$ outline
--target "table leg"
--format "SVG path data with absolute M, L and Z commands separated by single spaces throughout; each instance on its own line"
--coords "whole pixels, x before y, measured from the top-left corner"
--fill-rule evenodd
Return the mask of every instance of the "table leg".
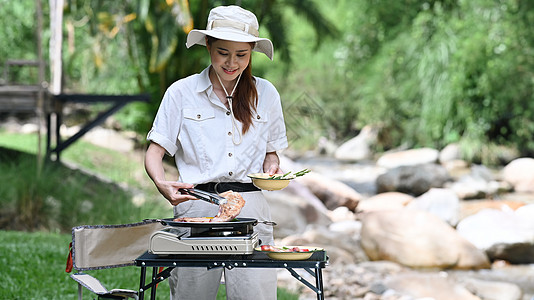
M 153 267 L 152 278 L 152 283 L 156 283 L 157 281 L 157 267 Z M 152 286 L 151 293 L 151 300 L 155 300 L 156 298 L 156 292 L 157 284 L 156 284 Z
M 316 276 L 315 274 L 316 281 L 316 285 L 319 291 L 317 294 L 317 299 L 320 300 L 324 300 L 324 292 L 322 274 L 322 269 L 320 268 L 315 268 L 316 272 L 315 270 Z
M 141 267 L 140 284 L 139 290 L 138 297 L 139 300 L 144 300 L 144 290 L 146 275 L 146 267 Z

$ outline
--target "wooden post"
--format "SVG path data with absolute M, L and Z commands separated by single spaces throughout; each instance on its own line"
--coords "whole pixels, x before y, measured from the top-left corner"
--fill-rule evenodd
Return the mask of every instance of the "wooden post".
M 63 38 L 62 34 L 63 22 L 63 14 L 64 0 L 49 0 L 50 8 L 50 25 L 51 29 L 50 48 L 50 59 L 51 77 L 50 92 L 54 95 L 60 94 L 62 90 L 62 42 Z
M 49 49 L 50 69 L 50 82 L 49 91 L 52 97 L 62 93 L 62 51 L 63 37 L 62 33 L 63 25 L 63 14 L 64 0 L 49 0 L 50 12 L 50 27 L 51 33 Z M 52 116 L 48 118 L 50 123 L 54 120 L 54 126 L 49 125 L 50 131 L 47 133 L 51 136 L 52 131 L 57 132 L 54 143 L 57 145 L 60 141 L 59 130 L 60 123 L 58 121 L 62 112 L 62 107 L 58 107 L 57 101 L 53 101 L 51 111 Z
M 44 95 L 45 81 L 45 66 L 43 58 L 42 47 L 42 34 L 43 30 L 42 11 L 42 5 L 41 0 L 36 0 L 36 11 L 37 23 L 36 36 L 38 60 L 38 82 L 39 88 L 37 96 L 36 111 L 38 123 L 38 139 L 37 162 L 37 170 L 38 176 L 40 176 L 42 167 L 43 160 L 42 149 L 42 137 L 41 139 L 42 131 L 42 124 L 44 105 L 44 101 L 45 93 Z

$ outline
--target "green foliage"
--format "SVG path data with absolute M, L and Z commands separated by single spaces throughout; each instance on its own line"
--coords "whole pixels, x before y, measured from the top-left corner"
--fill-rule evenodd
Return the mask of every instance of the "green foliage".
M 5 229 L 69 231 L 71 227 L 84 224 L 115 224 L 136 222 L 148 218 L 158 218 L 169 215 L 171 211 L 157 191 L 152 185 L 143 185 L 138 177 L 144 175 L 142 162 L 126 155 L 78 141 L 62 154 L 62 159 L 77 165 L 90 173 L 70 169 L 59 163 L 46 163 L 39 172 L 34 154 L 37 150 L 37 137 L 33 135 L 19 135 L 3 133 L 0 136 L 0 178 L 3 183 L 0 187 L 0 228 Z M 132 189 L 145 191 L 146 202 L 141 205 L 133 202 Z M 127 184 L 130 189 L 126 190 L 113 182 Z M 101 174 L 101 179 L 89 174 Z
M 3 78 L 4 67 L 7 60 L 37 60 L 36 29 L 34 1 L 30 0 L 13 1 L 5 0 L 0 0 L 0 7 L 2 11 L 0 21 L 0 84 L 2 79 L 11 83 L 28 84 L 34 84 L 38 82 L 38 77 L 37 68 L 12 67 L 9 71 L 9 78 Z
M 462 144 L 467 158 L 483 161 L 494 161 L 482 145 L 489 145 L 518 148 L 522 156 L 534 154 L 534 101 L 530 98 L 533 93 L 534 39 L 530 24 L 534 21 L 534 4 L 527 0 L 439 0 L 425 1 L 367 0 L 338 0 L 335 5 L 325 1 L 303 0 L 285 0 L 269 1 L 243 0 L 241 5 L 258 13 L 262 34 L 274 40 L 276 54 L 274 64 L 263 57 L 254 58 L 255 73 L 273 81 L 280 91 L 285 109 L 296 108 L 297 113 L 286 114 L 291 144 L 311 148 L 321 136 L 341 142 L 354 136 L 365 124 L 381 127 L 379 151 L 404 145 L 412 147 L 425 146 L 440 148 L 453 141 Z M 69 1 L 65 15 L 67 45 L 65 53 L 66 81 L 68 89 L 78 92 L 109 93 L 127 93 L 148 92 L 153 96 L 151 104 L 134 104 L 121 111 L 118 117 L 124 127 L 146 133 L 165 89 L 175 80 L 199 71 L 209 63 L 204 47 L 184 48 L 188 25 L 203 29 L 209 9 L 213 6 L 232 2 L 208 0 L 190 2 L 190 7 L 181 6 L 181 1 L 95 1 Z M 2 0 L 2 4 L 9 13 L 2 20 L 1 35 L 0 57 L 10 54 L 22 58 L 35 55 L 31 40 L 34 28 L 30 21 L 34 13 L 33 2 Z M 12 46 L 18 36 L 26 36 L 20 48 Z M 181 20 L 176 12 L 183 12 Z M 311 104 L 311 109 L 302 109 Z
M 441 148 L 452 141 L 462 144 L 467 158 L 490 163 L 497 163 L 493 151 L 501 146 L 518 148 L 522 155 L 533 155 L 534 147 L 531 137 L 534 133 L 533 119 L 534 103 L 531 98 L 533 90 L 533 35 L 529 25 L 534 16 L 534 7 L 529 1 L 427 1 L 361 0 L 357 1 L 339 1 L 339 8 L 324 7 L 328 13 L 336 16 L 343 33 L 341 41 L 331 46 L 321 48 L 314 58 L 324 65 L 313 64 L 305 55 L 302 63 L 297 65 L 290 80 L 296 78 L 299 84 L 283 85 L 282 94 L 287 95 L 304 85 L 315 99 L 319 99 L 324 113 L 322 134 L 342 141 L 352 136 L 365 125 L 379 126 L 382 130 L 381 150 L 405 145 L 413 147 L 422 146 Z M 308 74 L 315 69 L 316 77 L 308 82 L 299 80 L 301 74 Z M 294 48 L 306 49 L 302 41 Z
M 0 179 L 3 183 L 0 193 L 0 198 L 2 203 L 0 211 L 0 227 L 5 229 L 30 231 L 43 229 L 52 230 L 69 231 L 71 227 L 83 224 L 106 224 L 125 223 L 142 220 L 142 210 L 131 202 L 131 195 L 115 185 L 103 183 L 90 176 L 69 169 L 57 164 L 45 164 L 40 172 L 37 169 L 36 159 L 32 156 L 15 153 L 2 148 Z

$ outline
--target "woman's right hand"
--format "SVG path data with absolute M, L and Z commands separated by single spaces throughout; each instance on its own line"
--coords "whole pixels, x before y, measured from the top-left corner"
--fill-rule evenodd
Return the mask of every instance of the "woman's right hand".
M 196 199 L 195 197 L 180 193 L 179 188 L 194 188 L 193 184 L 185 183 L 174 181 L 169 181 L 165 179 L 165 173 L 162 160 L 166 152 L 164 148 L 157 143 L 151 142 L 147 150 L 145 157 L 145 168 L 147 173 L 154 183 L 161 194 L 168 200 L 170 204 L 175 205 L 189 200 Z
M 155 183 L 160 193 L 168 200 L 171 205 L 175 206 L 183 202 L 196 199 L 195 197 L 188 194 L 184 194 L 179 191 L 179 189 L 183 188 L 185 189 L 192 188 L 195 186 L 192 184 L 173 181 L 159 181 Z

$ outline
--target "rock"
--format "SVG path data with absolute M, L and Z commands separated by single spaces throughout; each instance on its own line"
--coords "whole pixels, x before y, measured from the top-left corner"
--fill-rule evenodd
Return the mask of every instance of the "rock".
M 476 279 L 472 278 L 469 278 L 459 283 L 472 293 L 477 296 L 481 299 L 488 300 L 522 300 L 522 292 L 520 288 L 516 285 L 511 283 L 505 282 L 489 281 Z
M 524 242 L 522 243 L 498 243 L 493 245 L 486 250 L 487 254 L 491 261 L 499 260 L 503 260 L 513 264 L 527 264 L 534 263 L 534 242 Z
M 20 132 L 24 134 L 30 134 L 37 133 L 39 130 L 39 128 L 37 124 L 29 123 L 22 125 L 21 129 L 20 127 Z M 40 128 L 45 132 L 46 132 L 46 128 Z
M 406 295 L 408 295 L 416 299 L 450 300 L 480 300 L 480 298 L 472 294 L 469 290 L 439 274 L 432 274 L 410 273 L 408 274 L 394 275 L 385 280 L 384 284 L 389 288 Z
M 130 138 L 125 137 L 123 134 L 114 130 L 100 127 L 95 127 L 84 135 L 83 139 L 96 145 L 107 148 L 122 152 L 128 152 L 133 150 L 135 146 L 135 142 Z
M 329 211 L 328 215 L 333 222 L 350 221 L 352 221 L 356 219 L 356 218 L 355 214 L 346 207 L 345 206 L 341 206 L 337 208 L 336 207 L 333 211 Z
M 490 198 L 494 196 L 511 190 L 512 188 L 510 184 L 506 182 L 492 180 L 488 181 L 483 178 L 469 174 L 463 176 L 454 182 L 447 182 L 444 186 L 452 190 L 456 193 L 458 197 L 465 200 Z
M 353 138 L 343 144 L 335 151 L 334 156 L 337 159 L 345 161 L 354 161 L 367 160 L 372 158 L 371 146 L 376 142 L 378 134 L 378 129 L 370 126 L 365 126 L 356 137 Z
M 457 179 L 455 178 L 459 178 L 462 176 L 471 172 L 469 163 L 467 161 L 463 160 L 451 160 L 453 161 L 442 162 L 441 165 L 445 168 L 452 178 Z
M 506 210 L 510 209 L 515 210 L 520 207 L 525 205 L 525 203 L 521 201 L 507 200 L 487 200 L 480 200 L 460 201 L 461 210 L 460 219 L 461 220 L 469 216 L 477 213 L 484 209 L 489 209 Z M 506 206 L 508 208 L 503 208 Z
M 320 199 L 328 209 L 332 210 L 340 206 L 346 206 L 349 210 L 354 211 L 362 197 L 359 193 L 347 185 L 339 181 L 331 179 L 315 172 L 311 172 L 302 177 L 297 178 L 294 181 L 304 184 L 316 197 Z
M 280 197 L 283 197 L 284 193 L 289 193 L 299 197 L 302 199 L 306 200 L 307 203 L 315 208 L 319 213 L 328 215 L 329 211 L 321 200 L 314 195 L 306 186 L 297 181 L 292 181 L 287 188 L 282 191 L 273 191 L 271 194 L 275 195 L 280 194 Z M 312 219 L 314 218 L 308 220 L 312 223 L 316 222 L 316 219 Z
M 425 165 L 409 166 L 405 166 L 392 169 L 383 174 L 378 176 L 377 181 L 377 187 L 378 193 L 389 192 L 395 191 L 418 196 L 426 192 L 431 188 L 439 188 L 443 187 L 445 183 L 451 180 L 451 179 L 445 168 L 440 165 L 434 164 L 423 164 Z
M 453 161 L 461 160 L 462 156 L 461 154 L 461 150 L 459 145 L 455 143 L 448 145 L 439 152 L 439 161 L 441 164 Z
M 305 202 L 298 197 L 287 194 L 283 197 L 279 197 L 271 193 L 264 193 L 264 194 L 271 209 L 271 214 L 272 220 L 278 224 L 274 228 L 274 236 L 279 238 L 288 236 L 297 233 L 301 233 L 305 231 L 308 222 L 306 220 L 304 213 Z
M 382 210 L 392 210 L 405 208 L 414 198 L 413 196 L 406 194 L 398 192 L 385 192 L 363 200 L 358 204 L 358 211 L 364 212 L 368 212 Z
M 360 221 L 352 220 L 346 220 L 348 221 L 335 222 L 329 225 L 328 228 L 331 232 L 341 233 L 347 235 L 347 236 L 358 237 L 361 231 L 361 227 L 362 225 Z
M 346 255 L 348 253 L 350 257 L 350 261 L 354 262 L 367 261 L 368 259 L 365 253 L 360 246 L 359 238 L 357 234 L 353 235 L 348 235 L 342 231 L 339 232 L 331 231 L 324 227 L 320 226 L 312 226 L 310 225 L 304 233 L 288 236 L 282 239 L 276 244 L 285 245 L 303 245 L 321 247 L 326 250 L 330 258 L 331 263 L 348 263 Z M 335 256 L 339 254 L 343 254 L 340 256 Z
M 483 250 L 487 250 L 488 254 L 495 258 L 503 259 L 505 258 L 515 262 L 528 263 L 534 263 L 534 256 L 532 255 L 534 246 L 534 204 L 523 206 L 514 211 L 508 208 L 504 207 L 504 211 L 495 209 L 485 209 L 460 221 L 457 227 L 457 232 L 462 236 L 468 240 L 478 248 Z
M 423 211 L 407 210 L 399 210 L 395 211 L 380 211 L 362 214 L 361 245 L 370 260 L 390 260 L 409 267 L 418 268 L 445 268 L 476 269 L 489 267 L 489 262 L 485 254 L 463 238 L 450 226 L 436 216 Z
M 519 158 L 512 161 L 507 165 L 506 165 L 502 171 L 502 175 L 504 180 L 512 184 L 516 192 L 534 192 L 534 158 Z
M 383 155 L 377 160 L 376 164 L 381 167 L 390 168 L 396 168 L 402 166 L 412 166 L 426 164 L 437 163 L 439 155 L 439 151 L 434 149 L 428 148 L 421 148 L 419 149 L 413 149 L 402 151 L 397 152 L 387 153 Z
M 416 198 L 407 205 L 406 208 L 411 209 L 416 209 L 426 211 L 435 215 L 453 227 L 458 223 L 460 216 L 460 200 L 452 190 L 448 189 L 433 188 L 424 194 Z
M 337 146 L 336 144 L 325 137 L 319 137 L 317 147 L 317 151 L 320 155 L 324 155 L 333 156 L 336 150 L 337 150 Z

